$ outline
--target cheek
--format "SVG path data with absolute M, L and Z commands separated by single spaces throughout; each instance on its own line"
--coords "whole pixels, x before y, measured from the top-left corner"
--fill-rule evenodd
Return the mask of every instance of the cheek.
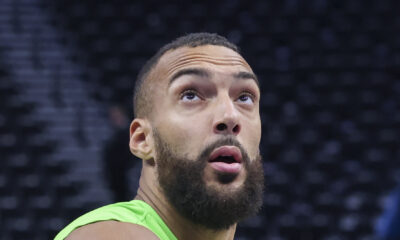
M 259 146 L 261 138 L 261 123 L 259 120 L 256 120 L 247 122 L 248 126 L 244 126 L 247 128 L 243 128 L 246 140 L 245 142 L 248 144 L 247 147 L 248 150 L 251 158 L 255 158 L 259 153 Z M 244 129 L 248 129 L 247 131 Z
M 164 116 L 163 120 L 159 122 L 161 123 L 156 127 L 168 141 L 169 144 L 177 151 L 183 155 L 190 157 L 196 157 L 204 141 L 204 136 L 207 132 L 202 123 L 205 123 L 200 119 L 189 119 L 176 115 L 172 115 L 170 116 Z

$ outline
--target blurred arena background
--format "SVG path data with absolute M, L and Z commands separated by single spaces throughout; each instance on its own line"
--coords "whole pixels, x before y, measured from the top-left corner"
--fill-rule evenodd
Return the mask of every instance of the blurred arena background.
M 261 108 L 263 125 L 262 149 L 267 186 L 262 213 L 240 224 L 236 236 L 237 240 L 258 239 L 279 240 L 283 239 L 362 240 L 378 239 L 376 232 L 382 227 L 384 211 L 389 211 L 388 196 L 400 181 L 400 5 L 398 1 L 349 0 L 345 1 L 309 0 L 240 1 L 236 0 L 208 1 L 134 1 L 0 0 L 0 239 L 51 239 L 65 225 L 85 212 L 120 199 L 128 200 L 134 196 L 141 165 L 128 151 L 128 124 L 132 117 L 131 93 L 138 70 L 160 46 L 185 33 L 201 31 L 217 32 L 240 46 L 243 54 L 260 78 L 262 86 Z

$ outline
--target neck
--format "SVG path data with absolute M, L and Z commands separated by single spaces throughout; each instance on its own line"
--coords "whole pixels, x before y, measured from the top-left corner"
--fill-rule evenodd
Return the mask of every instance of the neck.
M 216 240 L 233 240 L 236 228 L 236 224 L 227 229 L 215 231 L 193 223 L 179 214 L 176 210 L 168 201 L 156 181 L 155 174 L 147 174 L 143 168 L 139 184 L 139 188 L 135 199 L 144 201 L 152 207 L 158 214 L 178 239 L 182 239 L 201 240 L 205 239 Z

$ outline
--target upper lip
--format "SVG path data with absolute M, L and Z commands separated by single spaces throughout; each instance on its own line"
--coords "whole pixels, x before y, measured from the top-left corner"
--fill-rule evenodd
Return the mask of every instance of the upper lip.
M 236 162 L 241 163 L 242 159 L 242 155 L 241 152 L 238 147 L 234 146 L 223 146 L 216 148 L 210 155 L 210 161 L 212 161 L 218 158 L 219 157 L 232 157 Z

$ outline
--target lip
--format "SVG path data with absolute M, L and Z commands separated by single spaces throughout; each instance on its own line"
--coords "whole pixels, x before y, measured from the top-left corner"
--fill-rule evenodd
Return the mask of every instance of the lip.
M 212 168 L 217 171 L 220 172 L 231 174 L 238 174 L 240 171 L 242 167 L 242 165 L 241 164 L 236 162 L 234 163 L 215 162 L 214 162 L 211 162 L 209 163 Z
M 212 168 L 217 171 L 232 174 L 238 174 L 240 171 L 242 167 L 242 155 L 239 149 L 235 146 L 223 146 L 215 149 L 210 155 L 209 163 Z M 221 156 L 229 156 L 233 157 L 236 162 L 231 163 L 219 162 L 213 161 L 217 158 Z
M 216 148 L 210 155 L 209 161 L 211 162 L 217 158 L 221 156 L 232 156 L 237 163 L 241 163 L 242 161 L 242 155 L 239 149 L 235 146 L 223 146 Z

